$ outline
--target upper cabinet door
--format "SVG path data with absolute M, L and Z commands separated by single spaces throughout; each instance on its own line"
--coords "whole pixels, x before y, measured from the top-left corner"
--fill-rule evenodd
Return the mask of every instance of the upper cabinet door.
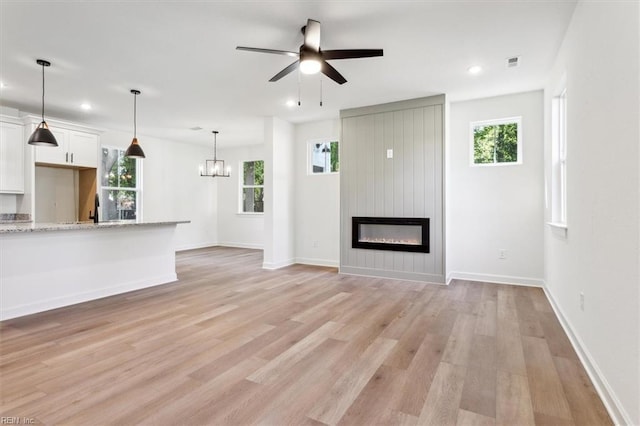
M 69 157 L 67 145 L 68 135 L 68 131 L 64 129 L 61 129 L 50 126 L 49 129 L 53 134 L 58 144 L 58 147 L 36 146 L 35 149 L 35 163 L 41 163 L 63 165 L 69 165 Z
M 69 152 L 70 156 L 69 160 L 71 166 L 97 168 L 98 144 L 98 135 L 87 133 L 74 131 L 70 131 L 69 136 Z
M 35 146 L 35 162 L 38 164 L 45 164 L 60 165 L 69 167 L 86 168 L 97 168 L 98 148 L 98 135 L 96 134 L 50 126 L 50 130 L 54 135 L 58 143 L 58 147 L 49 147 Z
M 0 193 L 24 193 L 24 143 L 26 143 L 23 139 L 23 126 L 16 124 L 4 122 L 0 122 Z

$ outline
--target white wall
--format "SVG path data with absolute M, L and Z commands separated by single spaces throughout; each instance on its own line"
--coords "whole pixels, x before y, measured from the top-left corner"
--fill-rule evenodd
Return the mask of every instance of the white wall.
M 178 224 L 175 236 L 177 250 L 209 246 L 217 243 L 216 205 L 217 201 L 217 183 L 199 175 L 199 168 L 211 154 L 209 147 L 152 138 L 138 134 L 139 141 L 147 157 L 142 162 L 143 181 L 142 208 L 143 219 L 147 221 L 178 220 L 190 220 L 191 224 Z M 125 148 L 131 143 L 132 135 L 124 132 L 108 131 L 101 135 L 101 145 Z
M 639 263 L 640 253 L 639 140 L 640 95 L 639 38 L 640 2 L 580 2 L 576 8 L 545 92 L 546 176 L 550 182 L 550 101 L 562 77 L 566 74 L 568 128 L 567 133 L 567 237 L 548 228 L 545 232 L 545 278 L 546 288 L 575 345 L 611 413 L 618 424 L 640 424 L 640 282 Z M 585 303 L 584 310 L 580 310 L 579 293 L 584 292 Z M 551 220 L 551 212 L 546 210 L 546 219 Z
M 308 175 L 308 142 L 320 139 L 340 141 L 340 120 L 336 119 L 295 125 L 295 147 L 294 151 L 295 175 L 295 254 L 297 263 L 311 264 L 337 267 L 339 263 L 340 223 L 340 174 Z
M 295 213 L 294 208 L 294 128 L 292 124 L 283 120 L 273 117 L 266 117 L 265 122 L 264 137 L 265 151 L 265 205 L 264 224 L 265 234 L 263 267 L 267 269 L 279 268 L 294 263 L 295 259 L 294 226 Z
M 543 269 L 543 91 L 537 91 L 454 103 L 450 103 L 449 134 L 447 152 L 446 195 L 447 233 L 447 266 L 449 278 L 456 278 L 531 285 L 542 285 Z M 519 165 L 485 166 L 470 166 L 471 122 L 518 116 L 522 117 L 523 162 Z M 505 249 L 506 259 L 499 259 L 500 249 Z
M 219 245 L 260 249 L 264 248 L 264 215 L 248 214 L 240 214 L 240 188 L 242 180 L 241 161 L 247 161 L 264 160 L 264 145 L 251 145 L 234 148 L 218 149 L 218 158 L 223 159 L 226 166 L 231 166 L 231 178 L 216 178 L 218 191 L 217 216 L 218 238 Z

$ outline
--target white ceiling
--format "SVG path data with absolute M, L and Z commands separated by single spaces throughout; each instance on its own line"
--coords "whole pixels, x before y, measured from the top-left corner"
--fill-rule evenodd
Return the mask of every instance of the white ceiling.
M 138 134 L 209 145 L 213 128 L 219 130 L 219 146 L 260 143 L 263 138 L 262 116 L 276 116 L 295 123 L 338 117 L 338 110 L 444 93 L 453 101 L 542 88 L 575 6 L 575 1 L 486 0 L 462 1 L 23 1 L 0 0 L 0 61 L 0 104 L 35 113 L 40 111 L 41 69 L 35 62 L 38 57 L 53 62 L 46 70 L 46 115 L 132 133 L 133 96 L 128 91 L 134 87 L 143 93 L 138 97 Z M 330 61 L 349 81 L 341 86 L 325 77 L 301 75 L 300 82 L 302 106 L 286 107 L 285 101 L 298 98 L 298 75 L 297 71 L 272 84 L 267 80 L 293 61 L 291 57 L 234 50 L 237 45 L 296 51 L 302 42 L 301 28 L 309 17 L 322 23 L 321 49 L 384 48 L 383 58 Z M 521 56 L 521 67 L 506 69 L 505 58 Z M 469 75 L 467 69 L 476 63 L 484 69 L 480 75 Z M 78 106 L 88 101 L 94 108 L 87 113 Z M 323 106 L 319 107 L 321 78 Z M 198 125 L 202 131 L 189 130 Z

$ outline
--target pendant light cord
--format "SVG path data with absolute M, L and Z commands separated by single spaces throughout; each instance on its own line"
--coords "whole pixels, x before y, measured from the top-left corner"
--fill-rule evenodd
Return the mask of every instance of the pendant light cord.
M 45 67 L 43 63 L 42 68 L 42 121 L 44 122 L 44 111 L 45 93 L 45 82 L 44 69 Z
M 136 124 L 137 120 L 136 114 L 137 108 L 136 97 L 137 99 L 137 93 L 134 93 L 134 140 L 137 136 L 137 131 L 136 133 L 137 128 Z
M 214 132 L 214 167 L 217 160 L 217 132 Z
M 299 67 L 298 68 L 298 106 L 301 106 L 301 77 Z

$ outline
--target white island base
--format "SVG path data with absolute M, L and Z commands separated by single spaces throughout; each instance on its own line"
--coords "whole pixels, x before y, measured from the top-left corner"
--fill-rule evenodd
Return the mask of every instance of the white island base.
M 110 224 L 52 225 L 48 227 L 40 225 L 17 226 L 0 229 L 0 320 L 4 320 L 152 286 L 176 281 L 174 236 L 177 223 L 186 222 L 162 222 L 155 223 Z

